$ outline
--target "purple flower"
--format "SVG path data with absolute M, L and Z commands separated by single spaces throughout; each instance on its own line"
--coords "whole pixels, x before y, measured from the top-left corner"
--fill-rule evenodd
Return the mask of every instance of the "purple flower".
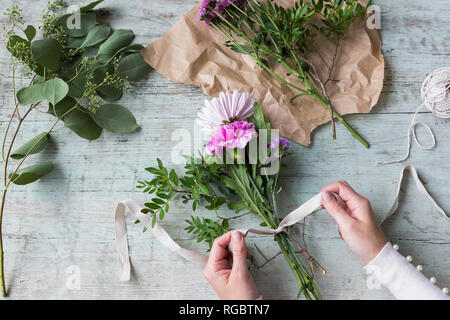
M 281 144 L 282 148 L 284 148 L 286 152 L 291 146 L 290 142 L 285 138 L 277 138 L 279 139 L 274 139 L 269 145 L 270 148 L 273 149 L 277 147 Z
M 218 17 L 217 12 L 221 15 L 227 20 L 228 16 L 224 11 L 224 10 L 233 4 L 236 6 L 241 7 L 244 5 L 246 0 L 203 0 L 200 5 L 197 17 L 198 20 L 204 21 L 206 25 L 210 26 L 212 21 L 216 19 L 221 22 L 222 18 Z
M 257 137 L 254 124 L 243 121 L 239 121 L 229 124 L 222 126 L 214 133 L 206 147 L 206 153 L 212 155 L 223 155 L 223 147 L 232 149 L 237 148 L 241 149 L 245 148 L 248 143 L 252 138 Z

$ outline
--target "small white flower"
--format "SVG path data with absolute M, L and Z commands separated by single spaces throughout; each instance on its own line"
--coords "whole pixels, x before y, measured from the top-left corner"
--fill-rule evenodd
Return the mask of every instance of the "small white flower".
M 209 133 L 216 131 L 221 125 L 237 121 L 243 121 L 253 115 L 255 99 L 251 98 L 249 93 L 244 93 L 240 94 L 236 89 L 233 94 L 221 92 L 219 98 L 215 98 L 209 101 L 205 99 L 205 107 L 198 114 L 197 123 L 201 126 L 203 130 Z

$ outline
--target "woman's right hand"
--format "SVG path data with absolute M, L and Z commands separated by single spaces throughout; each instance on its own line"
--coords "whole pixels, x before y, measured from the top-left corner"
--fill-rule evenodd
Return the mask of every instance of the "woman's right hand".
M 363 265 L 366 265 L 375 258 L 381 250 L 386 245 L 387 241 L 376 220 L 371 207 L 369 200 L 360 195 L 353 190 L 347 182 L 343 181 L 338 181 L 321 190 L 323 207 L 335 220 L 339 226 L 341 237 L 358 257 Z M 334 194 L 337 194 L 344 201 L 338 201 Z

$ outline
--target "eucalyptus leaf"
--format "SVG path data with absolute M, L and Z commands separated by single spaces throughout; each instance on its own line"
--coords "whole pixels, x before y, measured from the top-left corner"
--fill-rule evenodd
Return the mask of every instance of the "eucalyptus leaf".
M 122 90 L 110 85 L 102 85 L 101 87 L 97 88 L 96 93 L 103 99 L 109 102 L 112 102 L 117 100 L 120 99 L 123 93 Z
M 34 38 L 36 35 L 36 30 L 34 26 L 30 25 L 28 25 L 24 31 L 25 34 L 28 40 L 29 41 L 31 42 Z
M 101 135 L 102 129 L 101 127 L 97 125 L 90 115 L 89 112 L 82 107 L 78 105 L 77 101 L 71 97 L 66 97 L 54 106 L 50 104 L 49 108 L 48 113 L 58 117 L 62 117 L 65 113 L 66 114 L 62 119 L 67 127 L 81 137 L 88 140 L 95 140 Z M 69 112 L 72 108 L 73 110 Z
M 81 98 L 83 95 L 84 91 L 84 87 L 86 83 L 86 81 L 84 81 L 84 84 L 82 79 L 76 78 L 78 79 L 75 79 L 69 83 L 69 89 L 68 96 L 69 96 L 77 98 Z
M 61 57 L 62 55 L 61 50 L 62 50 L 59 44 L 56 40 L 48 38 L 49 39 L 36 40 L 31 43 L 31 51 L 33 60 L 45 67 L 53 71 L 59 70 L 61 63 Z
M 48 141 L 47 132 L 42 132 L 42 133 L 33 138 L 20 147 L 11 154 L 11 158 L 16 159 L 22 159 L 33 147 L 33 150 L 29 153 L 31 154 L 35 154 L 40 152 L 45 149 L 48 143 Z
M 142 45 L 138 44 L 135 44 L 131 45 L 124 47 L 117 52 L 135 51 L 140 51 L 145 48 Z
M 29 49 L 30 47 L 30 42 L 16 35 L 13 35 L 9 38 L 8 42 L 6 46 L 8 50 L 13 56 L 17 57 L 17 51 L 16 53 L 13 49 L 17 44 L 21 43 L 25 49 Z
M 80 8 L 80 12 L 82 13 L 86 13 L 92 10 L 93 9 L 99 4 L 103 2 L 103 0 L 97 0 L 99 1 L 95 1 L 85 6 Z
M 69 91 L 69 87 L 65 81 L 59 78 L 54 78 L 43 83 L 42 85 L 42 89 L 41 91 L 43 96 L 53 105 L 57 104 L 61 100 L 66 97 Z
M 17 93 L 17 98 L 20 104 L 22 105 L 26 105 L 35 104 L 40 102 L 45 99 L 43 95 L 42 94 L 42 84 L 40 83 L 35 83 L 37 84 L 32 84 L 31 86 L 20 89 Z
M 44 77 L 40 75 L 35 75 L 37 76 L 33 79 L 32 83 L 33 81 L 33 84 L 39 84 L 37 83 L 41 84 L 45 81 Z
M 101 127 L 109 131 L 118 133 L 121 132 L 134 132 L 138 127 L 136 120 L 132 113 L 122 106 L 117 104 L 105 104 L 100 107 L 92 116 L 95 122 Z
M 127 78 L 130 82 L 136 82 L 141 80 L 151 71 L 151 67 L 146 63 L 143 57 L 140 53 L 134 53 L 129 55 L 122 58 L 120 62 L 116 71 L 116 74 L 123 78 Z
M 122 48 L 115 53 L 117 56 L 119 53 L 123 53 L 126 54 L 129 52 L 134 53 L 132 52 L 140 51 L 145 48 L 142 45 L 138 44 L 131 44 L 133 45 L 129 45 Z M 106 55 L 104 56 L 109 58 L 113 55 Z
M 134 34 L 132 30 L 126 30 L 120 29 L 113 32 L 113 33 L 105 42 L 100 45 L 98 53 L 100 55 L 113 55 L 121 49 L 127 46 L 132 42 L 134 38 Z
M 76 16 L 74 17 L 71 15 L 65 19 L 65 29 L 68 35 L 74 37 L 82 37 L 88 34 L 88 33 L 96 24 L 96 13 L 79 13 L 79 25 L 77 25 Z M 74 21 L 70 20 L 74 18 Z
M 66 116 L 64 121 L 66 126 L 82 138 L 89 140 L 95 140 L 99 138 L 102 132 L 102 128 L 96 124 L 96 123 L 89 114 L 87 110 L 82 111 L 78 109 L 71 112 Z
M 96 26 L 94 28 L 90 30 L 80 48 L 84 48 L 96 45 L 101 42 L 105 40 L 108 36 L 111 30 L 109 26 L 108 26 L 104 24 Z
M 96 91 L 100 97 L 107 101 L 114 101 L 118 99 L 122 96 L 122 90 L 118 88 L 111 85 L 105 85 L 103 84 L 102 86 L 98 87 Z M 104 67 L 96 69 L 93 74 L 93 83 L 98 84 L 102 82 L 106 76 L 107 71 L 108 72 L 113 72 L 113 70 L 112 66 L 108 67 Z
M 88 47 L 86 48 L 85 49 L 85 50 L 83 54 L 83 57 L 92 58 L 97 55 L 98 49 L 97 47 Z
M 77 49 L 81 47 L 84 42 L 86 38 L 87 37 L 74 37 L 68 36 L 67 41 L 67 46 L 68 48 Z
M 25 185 L 34 182 L 52 171 L 54 167 L 53 162 L 47 161 L 30 166 L 19 170 L 12 177 L 12 172 L 9 176 L 12 182 L 17 185 Z
M 76 70 L 76 66 L 80 64 L 82 59 L 86 58 L 83 54 L 83 57 L 79 59 L 75 62 L 70 70 L 64 75 L 64 79 L 68 80 L 69 87 L 69 91 L 68 95 L 73 97 L 80 98 L 82 97 L 86 87 L 87 79 L 91 76 L 93 72 L 102 63 L 100 62 L 94 63 L 91 68 L 88 69 L 84 68 L 81 72 Z M 89 58 L 91 57 L 86 57 Z

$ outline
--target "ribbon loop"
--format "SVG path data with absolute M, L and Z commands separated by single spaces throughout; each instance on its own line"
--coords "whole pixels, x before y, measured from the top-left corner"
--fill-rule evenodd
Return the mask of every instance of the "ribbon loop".
M 405 171 L 409 171 L 411 174 L 416 184 L 417 189 L 428 199 L 441 215 L 450 220 L 450 218 L 440 206 L 436 202 L 432 196 L 428 192 L 418 176 L 416 169 L 413 166 L 409 165 L 403 168 L 401 172 L 396 193 L 396 198 L 395 196 L 394 202 L 391 208 L 387 213 L 383 220 L 382 220 L 380 224 L 384 223 L 389 217 L 393 215 L 397 208 L 399 200 L 401 188 L 402 183 L 404 179 L 404 175 Z

